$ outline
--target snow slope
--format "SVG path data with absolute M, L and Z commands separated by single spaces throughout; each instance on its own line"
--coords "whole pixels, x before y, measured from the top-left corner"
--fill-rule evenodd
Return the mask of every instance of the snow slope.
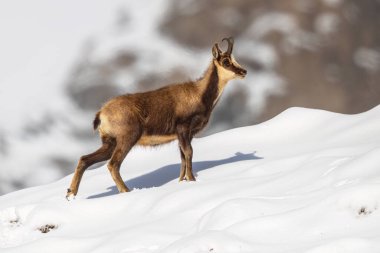
M 198 182 L 177 183 L 179 156 L 176 142 L 154 149 L 135 148 L 128 156 L 122 167 L 122 174 L 128 186 L 134 190 L 129 193 L 116 194 L 116 188 L 105 166 L 86 172 L 77 199 L 68 203 L 64 197 L 71 175 L 54 183 L 11 193 L 0 197 L 0 252 L 121 252 L 125 253 L 172 252 L 265 252 L 313 253 L 344 252 L 380 252 L 380 105 L 370 111 L 356 115 L 342 115 L 324 111 L 296 108 L 289 109 L 271 120 L 256 126 L 235 129 L 193 141 L 194 153 L 194 165 Z M 39 229 L 48 225 L 54 227 L 47 233 L 41 233 Z

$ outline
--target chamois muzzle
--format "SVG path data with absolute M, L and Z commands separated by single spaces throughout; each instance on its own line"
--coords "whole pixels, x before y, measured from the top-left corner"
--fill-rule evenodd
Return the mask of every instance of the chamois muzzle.
M 242 68 L 241 68 L 238 73 L 243 79 L 246 75 L 247 73 L 247 70 L 246 70 Z

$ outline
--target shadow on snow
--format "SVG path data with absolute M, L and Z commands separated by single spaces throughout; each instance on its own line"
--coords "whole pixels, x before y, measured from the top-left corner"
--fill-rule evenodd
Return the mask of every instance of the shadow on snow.
M 147 188 L 158 187 L 163 185 L 179 177 L 180 163 L 175 164 L 167 165 L 146 174 L 136 177 L 125 182 L 129 189 L 137 188 Z M 241 161 L 263 159 L 255 155 L 256 152 L 245 154 L 238 152 L 235 155 L 224 159 L 207 161 L 203 161 L 193 162 L 193 171 L 196 175 L 200 171 L 201 171 L 215 167 L 221 165 L 233 163 Z M 107 188 L 108 191 L 100 194 L 89 196 L 88 199 L 98 198 L 113 195 L 118 193 L 116 186 L 112 186 Z

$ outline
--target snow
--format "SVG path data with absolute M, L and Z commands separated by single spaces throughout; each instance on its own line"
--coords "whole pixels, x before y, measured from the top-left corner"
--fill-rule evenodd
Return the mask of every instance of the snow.
M 127 157 L 121 168 L 123 178 L 133 191 L 118 195 L 115 186 L 105 166 L 85 172 L 76 200 L 68 202 L 64 196 L 72 175 L 53 183 L 11 193 L 0 197 L 0 252 L 122 252 L 126 253 L 171 252 L 258 252 L 271 253 L 380 252 L 380 166 L 380 105 L 367 112 L 355 115 L 344 115 L 318 110 L 291 108 L 271 120 L 255 126 L 234 129 L 202 138 L 197 138 L 193 140 L 194 154 L 193 164 L 197 177 L 197 182 L 177 182 L 180 159 L 176 142 L 157 148 L 135 148 Z M 39 230 L 48 225 L 52 228 L 44 234 Z
M 343 1 L 344 0 L 322 0 L 323 3 L 330 7 L 337 7 L 341 5 Z
M 21 122 L 20 118 L 31 116 L 34 117 L 47 106 L 52 110 L 59 110 L 66 105 L 62 95 L 62 85 L 83 44 L 91 36 L 104 32 L 113 20 L 113 15 L 121 1 L 116 1 L 111 5 L 97 1 L 84 0 L 79 3 L 75 1 L 55 1 L 41 0 L 30 2 L 16 0 L 1 2 L 0 14 L 3 21 L 0 25 L 0 31 L 2 31 L 2 45 L 0 49 L 0 67 L 1 71 L 0 80 L 0 106 L 8 116 L 6 130 L 13 134 L 17 134 L 18 126 Z M 24 103 L 14 103 L 14 98 Z M 90 13 L 83 16 L 83 9 Z
M 333 13 L 325 12 L 327 13 L 322 13 L 317 16 L 314 26 L 315 26 L 315 30 L 319 33 L 324 35 L 328 35 L 333 33 L 338 30 L 339 20 L 339 16 Z
M 268 13 L 257 18 L 248 30 L 251 35 L 255 37 L 264 37 L 269 33 L 274 31 L 279 32 L 286 34 L 290 34 L 297 30 L 298 25 L 294 17 L 289 14 L 280 12 L 271 12 L 273 13 Z
M 380 54 L 379 50 L 369 48 L 365 48 L 363 47 L 358 49 L 355 53 L 353 57 L 353 59 L 356 65 L 370 72 L 374 72 L 378 70 L 380 67 Z

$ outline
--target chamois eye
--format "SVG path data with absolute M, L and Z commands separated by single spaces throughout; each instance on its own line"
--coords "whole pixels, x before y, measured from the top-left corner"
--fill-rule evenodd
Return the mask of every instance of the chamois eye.
M 229 67 L 231 64 L 229 60 L 230 59 L 225 59 L 225 61 L 224 59 L 222 63 L 224 67 Z

